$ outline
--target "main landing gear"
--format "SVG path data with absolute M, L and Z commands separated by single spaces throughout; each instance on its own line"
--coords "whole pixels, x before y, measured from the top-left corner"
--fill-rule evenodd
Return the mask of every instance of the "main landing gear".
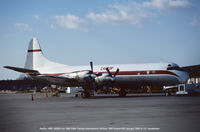
M 81 96 L 83 98 L 90 98 L 91 97 L 91 93 L 88 91 L 84 91 L 86 90 L 82 91 Z
M 121 97 L 125 97 L 127 93 L 124 89 L 121 89 L 119 92 L 119 96 Z
M 85 89 L 87 88 L 83 89 L 83 91 L 81 93 L 81 97 L 84 98 L 89 98 L 94 95 L 94 91 L 91 89 Z M 118 91 L 119 97 L 125 97 L 127 93 L 128 92 L 124 89 L 120 89 L 119 93 Z

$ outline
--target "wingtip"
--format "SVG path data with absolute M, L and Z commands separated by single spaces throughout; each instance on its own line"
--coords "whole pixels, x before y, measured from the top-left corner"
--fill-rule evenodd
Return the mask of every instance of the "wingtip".
M 9 66 L 3 66 L 3 68 L 9 68 Z

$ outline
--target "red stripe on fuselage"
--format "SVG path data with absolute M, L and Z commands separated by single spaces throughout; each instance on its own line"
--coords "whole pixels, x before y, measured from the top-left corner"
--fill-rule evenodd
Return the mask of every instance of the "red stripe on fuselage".
M 28 50 L 28 52 L 41 52 L 41 49 L 35 49 L 33 50 Z
M 178 77 L 178 75 L 172 72 L 165 70 L 155 70 L 151 71 L 121 71 L 116 75 L 173 75 Z M 57 76 L 62 75 L 67 73 L 50 73 L 48 74 L 39 74 L 42 75 Z M 115 72 L 111 72 L 111 73 L 113 76 Z M 95 75 L 97 72 L 94 72 Z M 105 72 L 100 72 L 103 73 L 107 73 Z
M 161 75 L 165 74 L 177 76 L 178 78 L 178 75 L 172 72 L 164 70 L 155 70 L 153 71 L 121 71 L 116 75 L 152 75 L 156 74 L 157 75 Z M 110 72 L 113 74 L 114 76 L 114 72 Z

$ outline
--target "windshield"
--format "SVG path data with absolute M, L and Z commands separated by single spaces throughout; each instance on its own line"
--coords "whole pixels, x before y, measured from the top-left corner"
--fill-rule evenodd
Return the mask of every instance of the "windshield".
M 167 70 L 176 70 L 183 71 L 182 68 L 181 69 L 178 65 L 174 64 L 168 64 Z

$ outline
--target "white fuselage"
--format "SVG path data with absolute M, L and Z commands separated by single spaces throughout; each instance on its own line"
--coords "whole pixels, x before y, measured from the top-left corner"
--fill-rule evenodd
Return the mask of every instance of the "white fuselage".
M 145 64 L 133 64 L 101 65 L 94 65 L 94 70 L 92 70 L 96 73 L 101 72 L 99 73 L 107 74 L 106 72 L 106 68 L 108 68 L 112 74 L 119 68 L 119 71 L 116 77 L 116 81 L 119 85 L 123 86 L 142 85 L 174 85 L 182 83 L 184 83 L 188 80 L 189 76 L 186 72 L 179 70 L 174 69 L 169 71 L 168 67 L 178 67 L 178 65 L 174 63 L 147 63 Z M 25 65 L 25 68 L 39 71 L 40 75 L 46 75 L 59 76 L 69 78 L 73 76 L 74 78 L 74 76 L 73 72 L 85 70 L 91 70 L 90 65 L 86 66 L 70 66 L 62 64 L 61 64 L 48 60 L 43 54 L 38 41 L 35 37 L 30 42 L 29 44 L 27 57 Z
M 188 73 L 184 72 L 185 71 L 171 70 L 167 70 L 167 66 L 170 64 L 173 65 L 177 65 L 173 63 L 147 63 L 145 64 L 131 64 L 103 65 L 95 65 L 94 68 L 94 72 L 97 73 L 101 73 L 106 74 L 106 67 L 110 70 L 113 75 L 117 68 L 121 69 L 120 70 L 116 77 L 116 82 L 117 82 L 121 85 L 125 86 L 136 85 L 165 85 L 165 86 L 178 84 L 185 83 L 188 79 L 189 78 Z M 48 75 L 52 75 L 61 76 L 59 75 L 65 76 L 65 75 L 69 76 L 71 72 L 78 71 L 86 70 L 90 70 L 90 66 L 73 66 L 61 65 L 57 67 L 49 67 L 37 69 L 42 74 Z

